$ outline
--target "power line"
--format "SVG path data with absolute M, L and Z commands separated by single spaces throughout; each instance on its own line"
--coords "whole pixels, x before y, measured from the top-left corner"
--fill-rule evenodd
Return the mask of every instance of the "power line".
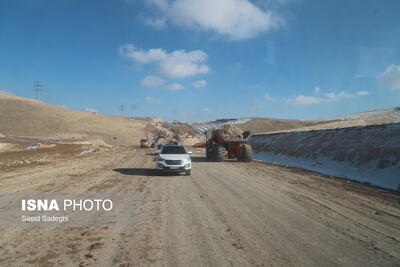
M 38 95 L 39 91 L 43 91 L 43 87 L 40 81 L 36 81 L 36 83 L 34 85 L 33 90 L 35 93 L 35 99 L 38 100 Z

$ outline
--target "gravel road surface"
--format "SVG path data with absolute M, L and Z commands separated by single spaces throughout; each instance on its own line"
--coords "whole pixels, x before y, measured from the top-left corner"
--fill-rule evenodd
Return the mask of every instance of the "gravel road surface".
M 27 192 L 68 192 L 72 193 L 97 192 L 138 192 L 141 198 L 141 212 L 138 223 L 131 227 L 81 227 L 77 228 L 55 227 L 18 227 L 0 228 L 0 266 L 53 265 L 143 266 L 154 265 L 179 266 L 394 266 L 400 266 L 400 195 L 391 192 L 357 183 L 302 170 L 258 162 L 244 163 L 235 161 L 219 162 L 207 162 L 201 153 L 194 153 L 192 176 L 165 175 L 157 176 L 153 169 L 154 164 L 152 150 L 141 150 L 130 147 L 120 147 L 81 158 L 59 161 L 46 165 L 0 170 L 0 193 Z

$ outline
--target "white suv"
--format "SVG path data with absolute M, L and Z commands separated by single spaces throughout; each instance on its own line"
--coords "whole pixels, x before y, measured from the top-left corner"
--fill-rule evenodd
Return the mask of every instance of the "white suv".
M 187 175 L 191 175 L 191 161 L 190 154 L 193 152 L 187 152 L 183 146 L 177 145 L 164 145 L 158 155 L 156 159 L 156 168 L 161 172 L 168 171 L 183 172 Z

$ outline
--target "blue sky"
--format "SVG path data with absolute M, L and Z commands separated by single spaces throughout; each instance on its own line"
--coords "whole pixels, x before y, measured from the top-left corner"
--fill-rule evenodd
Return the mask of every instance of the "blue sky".
M 271 117 L 305 119 L 319 118 L 372 109 L 400 106 L 400 1 L 394 0 L 315 0 L 168 0 L 11 0 L 0 1 L 0 89 L 25 97 L 34 97 L 33 86 L 37 79 L 43 83 L 44 91 L 39 93 L 39 99 L 50 104 L 60 105 L 79 110 L 96 110 L 101 113 L 119 115 L 122 104 L 125 116 L 158 116 L 166 120 L 201 121 L 219 118 L 246 117 Z

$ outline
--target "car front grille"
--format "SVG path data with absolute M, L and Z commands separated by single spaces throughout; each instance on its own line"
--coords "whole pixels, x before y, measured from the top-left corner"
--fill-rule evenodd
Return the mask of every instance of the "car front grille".
M 181 165 L 182 163 L 182 161 L 180 160 L 165 160 L 165 163 L 168 165 Z

